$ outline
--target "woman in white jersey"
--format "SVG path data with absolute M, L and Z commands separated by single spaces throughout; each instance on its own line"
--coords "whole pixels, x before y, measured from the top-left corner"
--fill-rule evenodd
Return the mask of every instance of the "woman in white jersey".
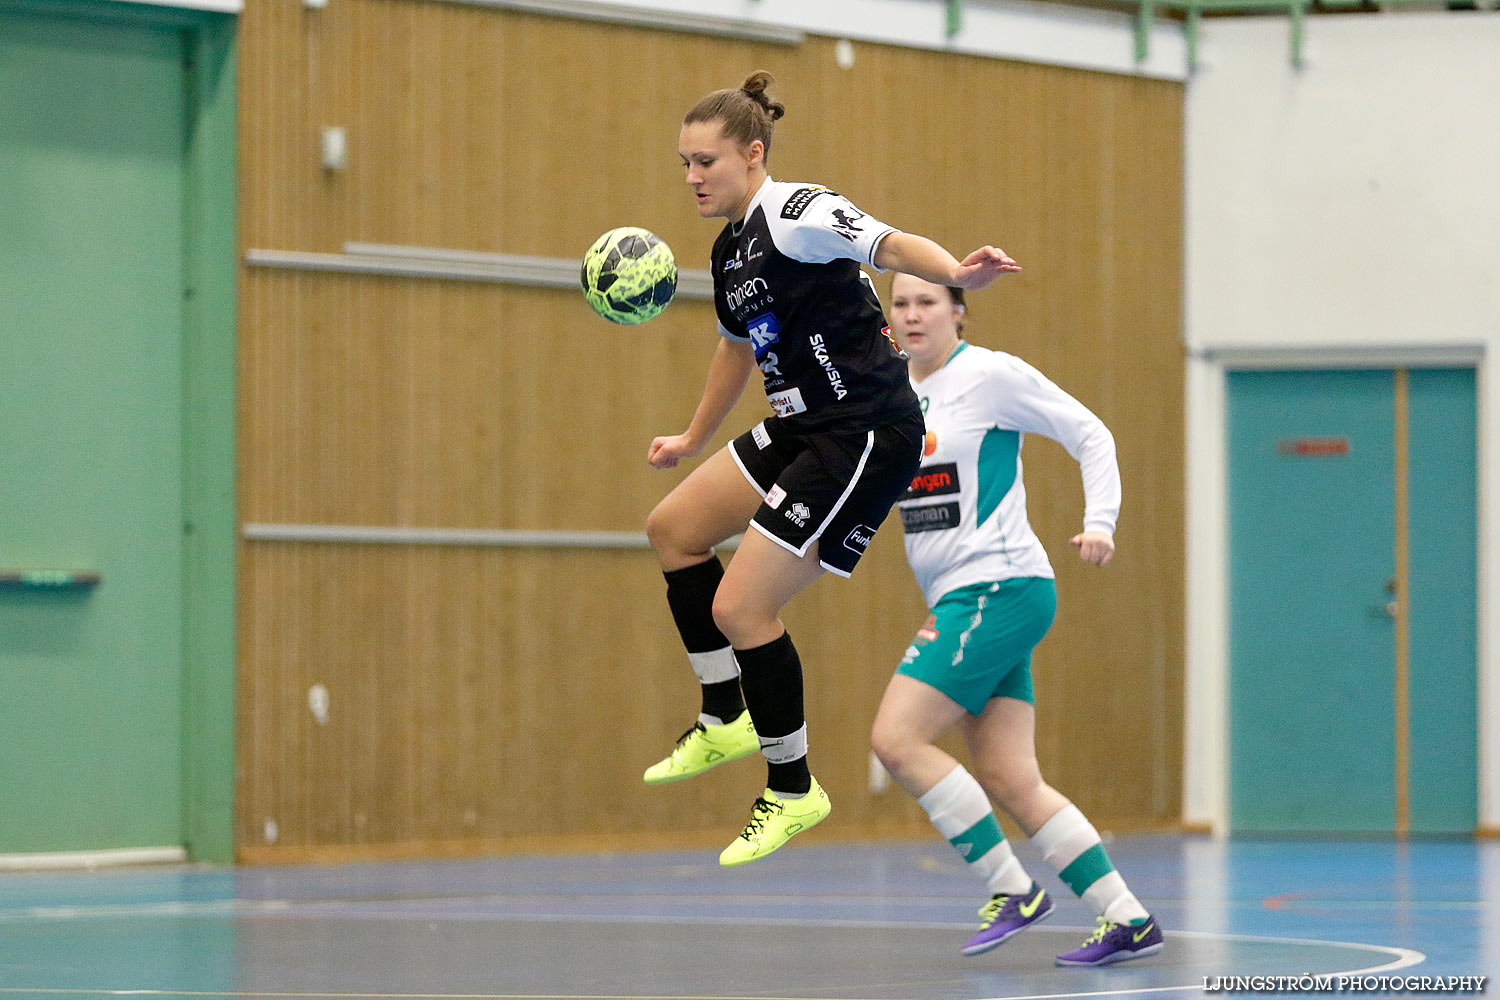
M 668 469 L 703 449 L 758 368 L 774 413 L 701 464 L 666 496 L 648 517 L 647 532 L 666 577 L 668 603 L 702 689 L 702 712 L 668 756 L 645 771 L 644 781 L 657 784 L 689 778 L 720 763 L 760 751 L 767 763 L 767 785 L 739 836 L 721 853 L 720 864 L 737 865 L 764 856 L 830 814 L 830 800 L 809 772 L 800 659 L 778 615 L 782 607 L 826 570 L 847 577 L 921 461 L 922 415 L 864 266 L 919 274 L 976 289 L 1019 267 L 1006 254 L 987 245 L 959 261 L 934 242 L 880 223 L 825 186 L 772 181 L 765 171 L 773 124 L 785 111 L 764 92 L 772 77 L 761 70 L 739 87 L 711 92 L 687 112 L 677 147 L 700 216 L 727 220 L 711 253 L 719 342 L 701 400 L 686 432 L 653 439 L 647 461 Z M 745 536 L 726 570 L 713 547 L 741 531 Z
M 961 339 L 965 308 L 962 291 L 904 274 L 893 280 L 890 318 L 897 341 L 909 356 L 910 376 L 926 418 L 923 465 L 900 502 L 908 557 L 931 610 L 887 688 L 872 728 L 872 747 L 895 781 L 918 800 L 935 826 L 986 883 L 992 896 L 980 910 L 981 928 L 961 949 L 968 956 L 987 951 L 1052 912 L 1052 899 L 1023 869 L 1000 830 L 991 799 L 1021 826 L 1069 888 L 1095 907 L 1100 926 L 1082 946 L 1056 958 L 1063 965 L 1100 965 L 1156 953 L 1163 933 L 1114 869 L 1095 829 L 1078 809 L 1042 779 L 1034 750 L 1035 715 L 1030 672 L 1030 653 L 1050 628 L 1057 602 L 1053 568 L 1027 520 L 1020 451 L 1024 434 L 1040 434 L 1060 442 L 1081 465 L 1085 494 L 1084 530 L 1070 540 L 1084 561 L 1100 567 L 1110 562 L 1121 491 L 1113 437 L 1094 414 L 1028 364 L 1008 354 L 972 345 Z M 960 723 L 976 774 L 933 744 L 940 733 Z

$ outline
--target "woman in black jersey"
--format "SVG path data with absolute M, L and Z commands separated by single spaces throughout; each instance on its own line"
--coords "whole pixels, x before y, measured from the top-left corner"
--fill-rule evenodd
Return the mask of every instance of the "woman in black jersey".
M 647 531 L 667 579 L 669 604 L 703 691 L 702 714 L 669 755 L 644 773 L 650 785 L 680 780 L 760 749 L 768 763 L 768 786 L 739 837 L 721 853 L 720 863 L 734 866 L 766 855 L 830 814 L 830 800 L 808 771 L 800 660 L 778 616 L 783 605 L 827 570 L 847 578 L 896 499 L 909 485 L 919 465 L 924 424 L 906 369 L 862 264 L 913 274 L 937 283 L 974 289 L 1020 267 L 1002 251 L 986 245 L 959 261 L 933 241 L 883 225 L 825 186 L 774 182 L 765 167 L 773 126 L 785 109 L 765 95 L 771 74 L 757 70 L 740 87 L 711 92 L 686 114 L 678 150 L 701 217 L 729 220 L 713 247 L 712 264 L 720 340 L 700 403 L 686 432 L 652 440 L 647 462 L 666 469 L 696 454 L 711 439 L 758 366 L 774 413 L 705 461 L 662 500 L 648 518 Z M 726 570 L 713 547 L 741 531 L 745 535 Z

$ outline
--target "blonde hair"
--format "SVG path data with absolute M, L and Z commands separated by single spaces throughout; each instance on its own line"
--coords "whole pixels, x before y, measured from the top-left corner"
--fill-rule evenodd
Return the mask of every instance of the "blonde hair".
M 784 105 L 769 98 L 765 91 L 774 81 L 772 74 L 764 70 L 757 70 L 748 76 L 740 87 L 713 91 L 699 100 L 683 119 L 683 125 L 699 122 L 720 122 L 723 135 L 732 138 L 743 150 L 756 140 L 760 140 L 768 158 L 774 125 L 785 113 Z

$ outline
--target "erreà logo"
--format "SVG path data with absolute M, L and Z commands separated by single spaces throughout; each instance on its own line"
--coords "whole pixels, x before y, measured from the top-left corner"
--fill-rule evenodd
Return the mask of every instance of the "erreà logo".
M 844 546 L 857 554 L 863 554 L 873 539 L 875 529 L 863 524 L 859 524 L 852 529 L 844 540 Z

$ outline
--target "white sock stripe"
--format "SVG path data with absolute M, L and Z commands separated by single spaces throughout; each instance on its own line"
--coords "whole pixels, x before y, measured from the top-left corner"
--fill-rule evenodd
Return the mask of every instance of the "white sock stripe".
M 1032 879 L 1011 851 L 1008 857 L 991 872 L 986 875 L 986 884 L 992 894 L 999 893 L 1014 895 L 1026 892 L 1032 884 Z M 1004 846 L 1008 848 L 1008 844 L 1003 843 L 997 846 Z M 996 852 L 992 850 L 985 858 Z
M 1001 841 L 979 858 L 973 858 L 965 859 L 970 867 L 978 872 L 986 879 L 1015 860 L 1015 855 L 1008 841 Z
M 808 752 L 807 727 L 805 722 L 797 731 L 782 737 L 770 738 L 763 736 L 759 737 L 762 753 L 768 762 L 778 764 L 787 763 L 806 756 Z
M 1126 888 L 1123 893 L 1107 904 L 1103 916 L 1112 923 L 1123 924 L 1136 920 L 1149 918 L 1150 914 L 1133 894 Z M 1122 888 L 1124 884 L 1122 879 Z
M 1123 898 L 1131 895 L 1123 879 L 1117 871 L 1111 871 L 1088 887 L 1083 894 L 1083 899 L 1091 905 L 1097 913 L 1109 919 L 1109 909 Z
M 962 764 L 957 764 L 948 774 L 917 799 L 919 805 L 929 813 L 935 808 L 945 803 L 958 794 L 958 789 L 965 787 L 965 777 L 971 777 Z
M 932 823 L 945 838 L 950 839 L 965 832 L 992 812 L 992 807 L 982 787 L 962 765 L 958 765 L 943 779 L 919 799 L 919 804 L 927 812 Z
M 1070 803 L 1055 814 L 1043 824 L 1031 838 L 1032 843 L 1046 856 L 1051 865 L 1051 855 L 1067 841 L 1072 839 L 1084 830 L 1093 832 L 1097 841 L 1097 833 L 1082 812 L 1074 805 Z M 1074 859 L 1082 850 L 1070 855 L 1064 865 Z
M 1051 850 L 1044 852 L 1043 856 L 1049 866 L 1060 873 L 1074 861 L 1095 845 L 1101 844 L 1101 840 L 1096 830 L 1089 824 L 1085 828 L 1076 832 Z
M 741 674 L 731 646 L 726 646 L 721 649 L 713 651 L 687 654 L 694 672 L 701 684 L 718 683 L 735 679 Z

